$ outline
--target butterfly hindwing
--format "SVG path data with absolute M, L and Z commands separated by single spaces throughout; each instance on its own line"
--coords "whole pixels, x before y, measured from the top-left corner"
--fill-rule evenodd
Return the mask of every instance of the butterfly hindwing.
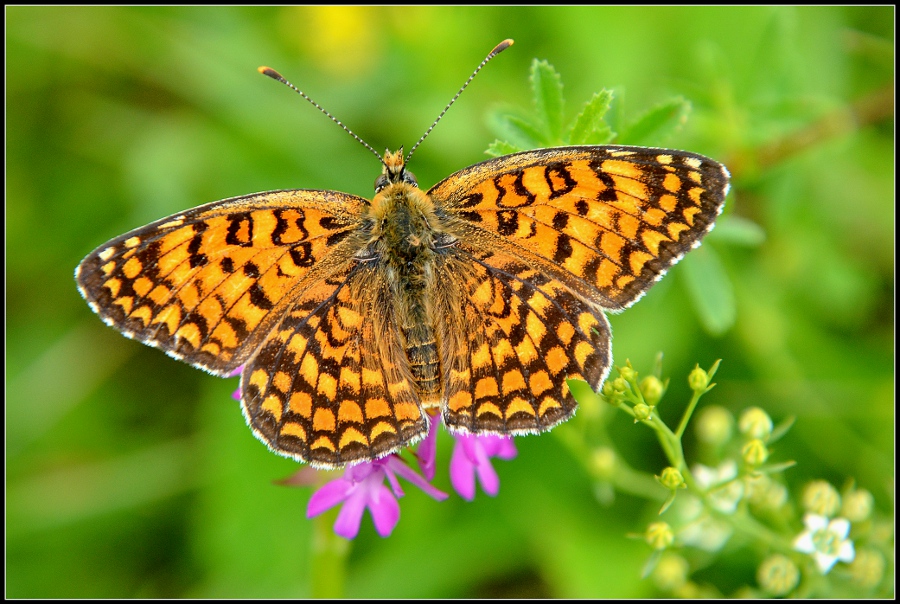
M 370 460 L 386 455 L 421 438 L 427 430 L 427 422 L 411 378 L 410 367 L 401 344 L 398 318 L 392 312 L 395 306 L 383 266 L 376 261 L 351 260 L 340 270 L 306 290 L 294 303 L 242 373 L 243 411 L 255 434 L 275 452 L 325 468 L 339 467 L 351 462 Z
M 445 424 L 453 430 L 474 433 L 522 434 L 544 431 L 569 418 L 577 406 L 568 392 L 567 379 L 583 379 L 598 388 L 608 372 L 611 361 L 611 335 L 607 321 L 600 309 L 579 299 L 562 283 L 519 259 L 501 251 L 487 251 L 461 243 L 438 269 L 439 289 L 459 288 L 454 294 L 437 296 L 456 301 L 455 309 L 445 309 L 448 321 L 438 322 L 443 349 L 445 403 L 443 414 Z

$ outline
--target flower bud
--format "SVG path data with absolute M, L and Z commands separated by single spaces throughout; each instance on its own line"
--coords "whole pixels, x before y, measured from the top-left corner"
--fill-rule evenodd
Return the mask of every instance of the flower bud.
M 652 578 L 658 589 L 664 592 L 672 592 L 681 588 L 687 583 L 690 569 L 689 564 L 685 558 L 677 554 L 670 552 L 666 552 L 660 558 L 652 573 Z
M 854 559 L 849 565 L 849 570 L 852 581 L 864 589 L 871 589 L 877 587 L 882 581 L 884 577 L 885 564 L 885 560 L 881 553 L 874 549 L 868 548 L 862 548 L 857 551 Z
M 849 492 L 844 495 L 841 515 L 854 523 L 862 522 L 870 517 L 874 503 L 873 497 L 871 493 L 864 489 L 860 489 Z
M 685 486 L 683 476 L 679 470 L 671 466 L 664 469 L 661 474 L 657 479 L 664 487 L 670 490 L 674 490 Z
M 713 446 L 720 446 L 725 444 L 731 437 L 734 424 L 734 419 L 731 413 L 723 407 L 716 405 L 702 409 L 695 423 L 695 430 L 697 437 L 700 441 Z
M 840 508 L 841 504 L 840 496 L 835 488 L 829 482 L 822 480 L 809 482 L 804 489 L 802 497 L 802 503 L 805 510 L 811 513 L 830 518 L 834 517 Z
M 693 369 L 689 375 L 688 380 L 690 388 L 695 391 L 702 391 L 706 389 L 709 383 L 709 378 L 707 372 L 699 367 L 699 365 Z
M 647 404 L 654 406 L 659 402 L 662 397 L 664 390 L 663 384 L 659 378 L 651 375 L 644 378 L 640 383 L 640 387 L 642 395 Z
M 612 399 L 616 393 L 611 380 L 607 380 L 603 385 L 601 389 L 601 394 L 609 399 Z
M 755 438 L 746 443 L 743 447 L 741 454 L 745 463 L 752 467 L 759 467 L 767 460 L 769 453 L 765 444 L 761 439 Z
M 594 476 L 602 480 L 610 480 L 613 476 L 615 472 L 617 463 L 617 457 L 614 449 L 607 447 L 599 447 L 594 449 L 591 455 L 590 463 Z
M 648 405 L 641 403 L 634 406 L 634 416 L 636 421 L 642 421 L 647 419 L 651 416 L 652 410 Z
M 789 593 L 798 585 L 800 576 L 799 570 L 794 562 L 789 558 L 781 554 L 773 554 L 763 561 L 757 572 L 757 580 L 761 588 L 773 596 L 783 596 Z
M 750 438 L 768 439 L 772 432 L 773 428 L 773 422 L 767 413 L 762 409 L 758 407 L 750 407 L 742 412 L 738 424 L 740 432 Z
M 674 541 L 674 534 L 668 523 L 664 522 L 656 522 L 648 525 L 645 535 L 645 540 L 654 550 L 661 551 L 672 545 Z

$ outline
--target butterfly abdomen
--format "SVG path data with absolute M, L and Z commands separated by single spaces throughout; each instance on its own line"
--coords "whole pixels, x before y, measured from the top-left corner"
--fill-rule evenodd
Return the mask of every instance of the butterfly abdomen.
M 430 199 L 419 189 L 407 183 L 394 183 L 377 194 L 371 206 L 372 228 L 372 247 L 379 257 L 380 266 L 386 271 L 392 294 L 394 311 L 402 332 L 404 349 L 413 379 L 423 401 L 438 400 L 440 392 L 440 363 L 428 296 L 433 287 L 433 267 L 437 252 L 435 248 L 444 237 Z

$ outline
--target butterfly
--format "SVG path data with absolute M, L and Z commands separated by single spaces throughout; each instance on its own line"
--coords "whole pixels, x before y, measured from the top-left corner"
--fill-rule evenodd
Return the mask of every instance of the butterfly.
M 727 195 L 729 175 L 724 165 L 698 154 L 667 149 L 606 145 L 538 149 L 490 159 L 458 171 L 424 192 L 407 166 L 411 153 L 385 151 L 373 199 L 327 190 L 279 190 L 221 200 L 170 216 L 109 241 L 90 253 L 75 270 L 78 288 L 94 312 L 119 332 L 221 377 L 241 369 L 241 409 L 253 433 L 274 452 L 325 469 L 384 457 L 424 437 L 434 412 L 452 432 L 513 435 L 543 432 L 572 416 L 576 408 L 565 380 L 580 378 L 598 390 L 612 366 L 611 333 L 605 312 L 619 312 L 634 303 L 712 228 Z M 512 41 L 497 46 L 477 70 Z M 273 69 L 261 68 L 262 73 L 284 81 Z

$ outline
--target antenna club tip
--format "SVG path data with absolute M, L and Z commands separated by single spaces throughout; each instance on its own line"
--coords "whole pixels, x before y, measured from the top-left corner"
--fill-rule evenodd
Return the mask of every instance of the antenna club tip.
M 514 39 L 506 39 L 500 43 L 491 51 L 490 55 L 495 55 L 501 52 L 514 44 Z
M 278 80 L 284 80 L 283 76 L 273 69 L 269 67 L 265 66 L 258 67 L 258 72 L 271 78 Z

